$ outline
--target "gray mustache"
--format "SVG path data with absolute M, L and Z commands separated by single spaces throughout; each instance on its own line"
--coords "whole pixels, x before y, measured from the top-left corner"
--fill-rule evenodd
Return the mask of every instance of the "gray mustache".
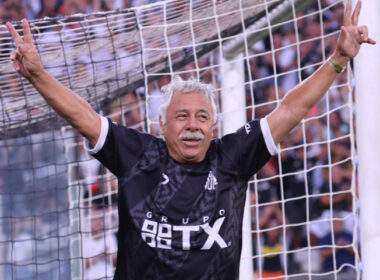
M 205 136 L 204 135 L 204 134 L 199 131 L 193 131 L 195 132 L 189 131 L 184 131 L 178 136 L 178 140 L 203 140 Z

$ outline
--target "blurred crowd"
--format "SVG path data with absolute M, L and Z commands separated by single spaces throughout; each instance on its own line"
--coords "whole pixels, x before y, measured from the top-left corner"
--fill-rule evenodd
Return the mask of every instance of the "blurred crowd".
M 354 263 L 353 242 L 354 205 L 356 194 L 353 172 L 351 139 L 355 126 L 350 122 L 349 93 L 350 82 L 347 73 L 342 73 L 325 96 L 309 113 L 304 122 L 294 129 L 289 136 L 281 145 L 281 153 L 269 161 L 257 175 L 257 181 L 250 183 L 252 225 L 254 250 L 254 263 L 255 273 L 263 277 L 278 277 L 273 279 L 280 279 L 284 273 L 315 272 L 330 271 L 344 265 L 343 271 L 350 271 L 349 265 Z M 319 66 L 333 52 L 337 36 L 336 32 L 341 24 L 344 9 L 342 5 L 334 5 L 335 0 L 320 0 L 323 13 L 316 13 L 319 9 L 316 4 L 307 8 L 296 22 L 283 25 L 270 36 L 263 40 L 249 46 L 245 67 L 246 85 L 247 119 L 264 117 L 276 107 L 277 102 L 292 88 L 315 71 Z M 75 154 L 77 160 L 76 179 L 81 182 L 83 199 L 81 209 L 90 222 L 87 226 L 88 233 L 83 240 L 86 273 L 92 277 L 103 277 L 102 271 L 112 272 L 116 249 L 114 232 L 117 226 L 117 221 L 114 216 L 117 199 L 117 184 L 115 178 L 84 152 L 81 139 L 77 139 L 78 143 Z M 157 1 L 139 0 L 2 0 L 0 4 L 1 21 L 39 18 L 127 8 Z M 160 101 L 160 88 L 171 80 L 164 74 L 148 84 L 148 89 L 141 88 L 123 95 L 112 103 L 106 111 L 113 121 L 141 130 L 148 129 L 153 135 L 158 135 L 158 108 Z M 217 90 L 220 86 L 220 74 L 215 66 L 221 62 L 209 56 L 204 56 L 178 70 L 186 72 L 185 77 L 190 76 L 197 65 L 202 80 L 213 84 Z M 22 152 L 15 149 L 15 158 L 22 157 Z M 318 249 L 308 251 L 301 249 L 307 246 Z M 102 236 L 99 232 L 107 228 L 107 234 Z M 6 183 L 0 176 L 0 186 Z M 145 92 L 149 93 L 149 97 L 143 97 Z M 2 168 L 8 162 L 1 162 Z M 219 133 L 216 128 L 215 137 Z
M 2 22 L 12 20 L 20 20 L 24 18 L 31 19 L 71 15 L 78 13 L 89 13 L 103 11 L 108 11 L 127 8 L 151 3 L 159 1 L 157 0 L 84 0 L 0 0 L 0 17 Z

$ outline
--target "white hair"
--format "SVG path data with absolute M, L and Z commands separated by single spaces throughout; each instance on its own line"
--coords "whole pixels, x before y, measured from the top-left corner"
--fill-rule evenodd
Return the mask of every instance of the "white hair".
M 194 79 L 184 80 L 179 76 L 175 75 L 170 83 L 162 87 L 161 90 L 163 93 L 161 104 L 159 110 L 159 114 L 163 123 L 167 122 L 166 121 L 166 112 L 169 105 L 171 101 L 173 95 L 178 92 L 183 93 L 195 92 L 204 94 L 209 100 L 211 104 L 213 121 L 215 123 L 217 119 L 217 111 L 215 98 L 214 91 L 213 93 L 214 88 L 211 84 L 207 84 Z

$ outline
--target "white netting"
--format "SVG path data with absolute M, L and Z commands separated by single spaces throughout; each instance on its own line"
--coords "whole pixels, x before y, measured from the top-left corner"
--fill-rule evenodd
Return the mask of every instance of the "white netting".
M 218 37 L 215 31 L 215 19 L 219 17 L 220 33 L 237 33 L 241 29 L 239 9 L 239 1 L 217 1 L 214 6 L 212 1 L 167 1 L 165 5 L 159 3 L 121 11 L 84 15 L 79 14 L 71 17 L 52 20 L 38 20 L 31 22 L 34 40 L 44 66 L 53 76 L 87 100 L 97 109 L 120 94 L 120 90 L 132 90 L 143 83 L 143 64 L 147 71 L 157 74 L 175 69 L 193 60 L 196 52 L 206 52 L 216 46 L 212 44 L 219 44 Z M 50 109 L 31 85 L 18 77 L 9 59 L 9 53 L 14 47 L 6 27 L 2 26 L 0 33 L 2 51 L 0 55 L 0 71 L 5 81 L 0 85 L 2 110 L 0 117 L 3 134 L 9 135 L 9 130 L 16 130 L 15 135 L 25 134 L 25 130 L 32 132 L 40 131 L 47 127 L 40 124 L 47 119 L 54 118 Z M 258 1 L 242 1 L 245 6 L 244 19 L 251 21 L 264 9 L 263 0 Z M 274 5 L 279 1 L 272 1 Z
M 34 37 L 44 65 L 56 78 L 82 96 L 114 121 L 158 135 L 158 108 L 160 101 L 160 87 L 168 83 L 172 74 L 180 74 L 183 78 L 192 76 L 215 85 L 218 105 L 222 109 L 221 93 L 226 91 L 226 86 L 222 87 L 222 55 L 230 59 L 227 63 L 243 64 L 244 77 L 241 87 L 247 105 L 240 110 L 246 119 L 261 118 L 273 110 L 286 92 L 317 69 L 332 52 L 343 15 L 343 1 L 316 0 L 308 2 L 304 11 L 296 12 L 301 1 L 228 0 L 222 1 L 169 1 L 123 11 L 33 22 Z M 352 101 L 352 77 L 349 70 L 339 76 L 325 96 L 281 145 L 280 154 L 269 162 L 250 183 L 253 251 L 252 258 L 254 271 L 248 277 L 275 279 L 359 279 L 355 168 L 354 131 Z M 3 39 L 1 45 L 0 68 L 4 81 L 0 83 L 2 109 L 0 114 L 3 154 L 2 170 L 17 165 L 12 158 L 14 152 L 18 160 L 22 161 L 22 152 L 13 150 L 18 142 L 30 143 L 30 185 L 34 186 L 40 173 L 45 172 L 52 182 L 62 169 L 68 173 L 68 179 L 60 184 L 68 194 L 50 203 L 51 209 L 33 210 L 33 214 L 4 210 L 1 222 L 5 226 L 1 237 L 0 252 L 4 257 L 0 264 L 0 271 L 10 279 L 39 279 L 48 275 L 56 279 L 76 279 L 107 276 L 112 277 L 115 258 L 114 240 L 117 229 L 117 183 L 112 175 L 84 153 L 81 139 L 69 128 L 63 127 L 59 136 L 48 131 L 44 135 L 7 140 L 11 137 L 57 128 L 62 124 L 29 83 L 16 75 L 8 59 L 11 45 L 7 31 L 0 34 Z M 25 259 L 7 258 L 22 242 L 11 224 L 17 220 L 21 222 L 31 251 Z M 54 159 L 46 160 L 53 170 L 38 162 L 36 155 L 44 151 L 34 148 L 48 143 L 65 149 L 66 160 L 60 161 L 63 153 L 56 148 Z M 229 121 L 229 112 L 220 112 L 215 136 L 223 135 L 223 122 Z M 39 258 L 37 246 L 40 239 L 49 240 L 48 256 Z M 18 202 L 15 193 L 3 192 L 3 208 Z M 36 191 L 29 187 L 22 188 L 24 201 L 36 195 Z M 40 232 L 32 228 L 47 228 L 51 222 L 60 227 Z M 49 219 L 41 221 L 45 212 Z M 331 234 L 332 225 L 336 231 L 335 235 Z M 19 273 L 28 277 L 18 278 Z

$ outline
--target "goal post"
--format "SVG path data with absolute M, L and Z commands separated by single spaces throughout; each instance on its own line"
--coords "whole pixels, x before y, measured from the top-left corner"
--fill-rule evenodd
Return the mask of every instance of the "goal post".
M 245 110 L 246 106 L 244 82 L 245 81 L 244 64 L 243 54 L 241 53 L 232 57 L 228 56 L 230 59 L 223 57 L 221 59 L 222 82 L 221 87 L 222 94 L 221 99 L 223 116 L 223 135 L 234 132 L 245 124 L 247 120 Z M 241 280 L 253 280 L 252 249 L 252 238 L 251 219 L 249 195 L 249 190 L 247 190 L 244 210 L 242 234 L 242 247 L 239 278 Z
M 380 38 L 380 20 L 379 16 L 380 6 L 380 2 L 376 0 L 365 0 L 363 4 L 359 24 L 362 25 L 367 25 L 370 31 L 370 37 L 375 39 L 378 43 L 374 46 L 361 45 L 361 50 L 354 62 L 356 82 L 356 109 L 357 131 L 359 192 L 360 200 L 360 222 L 361 244 L 361 251 L 363 267 L 363 280 L 378 279 L 379 275 L 378 270 L 378 264 L 380 248 L 380 224 L 376 221 L 380 215 L 380 182 L 379 178 L 380 170 L 380 149 L 378 144 L 380 143 L 380 93 L 380 58 L 379 60 L 380 48 L 379 40 Z

